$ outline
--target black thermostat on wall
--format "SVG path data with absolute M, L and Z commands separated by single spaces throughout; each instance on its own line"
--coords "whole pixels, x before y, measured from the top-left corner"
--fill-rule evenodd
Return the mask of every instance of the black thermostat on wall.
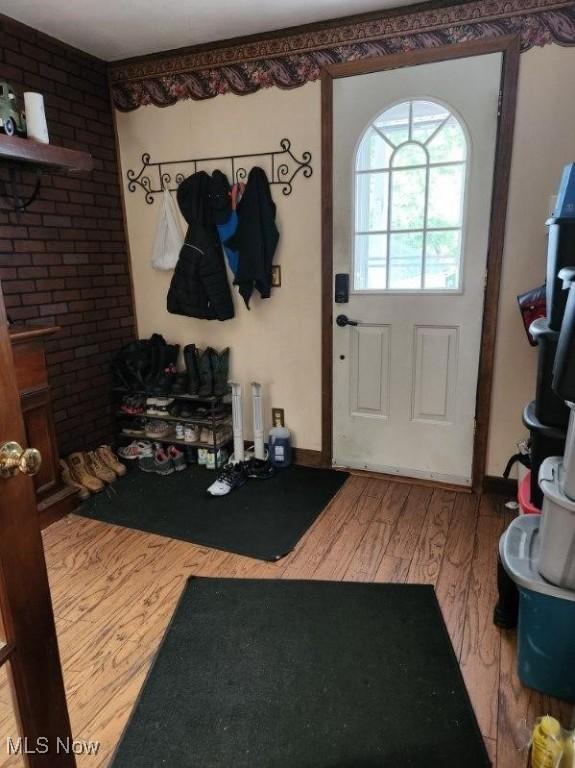
M 347 303 L 349 300 L 349 273 L 339 273 L 335 275 L 335 303 Z

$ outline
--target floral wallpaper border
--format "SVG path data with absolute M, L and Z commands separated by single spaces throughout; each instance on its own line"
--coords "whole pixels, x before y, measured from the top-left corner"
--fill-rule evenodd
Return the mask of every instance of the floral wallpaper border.
M 244 44 L 136 60 L 110 65 L 109 74 L 114 105 L 121 111 L 130 111 L 147 104 L 165 107 L 184 99 L 202 100 L 230 92 L 240 95 L 251 94 L 262 88 L 275 86 L 286 89 L 296 88 L 319 78 L 322 66 L 422 48 L 434 47 L 488 37 L 516 34 L 520 35 L 522 51 L 552 43 L 567 46 L 575 45 L 575 2 L 544 0 L 477 0 L 439 8 L 421 6 L 411 12 L 382 14 L 380 18 L 339 25 L 314 26 L 311 31 L 248 42 Z

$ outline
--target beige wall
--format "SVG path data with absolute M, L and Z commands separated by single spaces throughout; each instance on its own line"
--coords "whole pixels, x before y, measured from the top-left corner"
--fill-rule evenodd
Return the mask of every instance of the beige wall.
M 550 45 L 543 48 L 537 48 L 521 55 L 517 109 L 498 323 L 488 458 L 488 474 L 500 475 L 517 439 L 526 433 L 521 423 L 521 409 L 534 396 L 537 350 L 528 346 L 516 304 L 516 295 L 545 282 L 546 232 L 544 224 L 549 212 L 549 197 L 556 194 L 562 168 L 566 163 L 575 160 L 575 49 Z
M 141 191 L 125 195 L 139 333 L 143 338 L 158 330 L 173 342 L 232 346 L 232 376 L 246 385 L 255 378 L 266 386 L 265 416 L 269 427 L 271 406 L 285 407 L 287 424 L 293 430 L 296 446 L 319 450 L 321 442 L 320 401 L 320 83 L 312 83 L 290 92 L 270 88 L 248 97 L 225 95 L 205 102 L 182 101 L 167 110 L 149 106 L 130 113 L 117 113 L 122 172 L 139 168 L 140 155 L 147 150 L 154 160 L 242 153 L 274 148 L 285 135 L 291 139 L 294 152 L 312 151 L 314 172 L 312 179 L 297 178 L 292 195 L 286 198 L 274 187 L 281 238 L 276 262 L 282 265 L 282 285 L 269 300 L 253 300 L 251 313 L 235 298 L 237 318 L 222 324 L 169 315 L 164 307 L 171 274 L 155 272 L 150 266 L 151 248 L 160 205 L 147 206 Z M 517 294 L 544 281 L 546 220 L 549 196 L 555 193 L 562 165 L 574 158 L 575 92 L 575 50 L 549 46 L 524 53 L 521 58 L 517 119 L 497 339 L 493 404 L 488 453 L 488 474 L 499 475 L 518 438 L 525 434 L 521 422 L 521 408 L 533 395 L 537 352 L 527 345 L 514 298 Z M 252 420 L 246 403 L 246 419 Z
M 155 331 L 161 332 L 169 341 L 232 348 L 232 378 L 244 384 L 245 401 L 249 399 L 249 383 L 255 379 L 263 384 L 266 428 L 271 426 L 271 406 L 285 408 L 286 423 L 293 432 L 296 446 L 319 450 L 321 445 L 320 408 L 320 115 L 319 84 L 314 83 L 292 91 L 267 89 L 250 96 L 224 95 L 204 102 L 182 101 L 167 109 L 147 107 L 125 114 L 117 113 L 123 177 L 129 168 L 137 169 L 142 152 L 149 151 L 153 160 L 217 156 L 279 149 L 279 140 L 289 136 L 295 155 L 307 150 L 312 152 L 314 172 L 309 179 L 297 176 L 291 196 L 284 196 L 278 186 L 272 188 L 277 207 L 277 222 L 281 235 L 275 262 L 282 267 L 282 287 L 273 290 L 271 298 L 262 301 L 255 292 L 248 311 L 234 288 L 236 318 L 224 322 L 199 320 L 170 314 L 166 311 L 166 297 L 172 273 L 159 273 L 150 266 L 151 250 L 159 209 L 158 199 L 152 206 L 146 204 L 141 190 L 125 196 L 139 335 L 145 338 Z M 251 405 L 245 402 L 245 424 L 251 425 Z

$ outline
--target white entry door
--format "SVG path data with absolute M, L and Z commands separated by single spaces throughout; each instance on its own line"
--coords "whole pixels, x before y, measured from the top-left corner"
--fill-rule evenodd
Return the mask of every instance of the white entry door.
M 362 468 L 471 486 L 476 399 L 502 60 L 502 53 L 496 53 L 333 80 L 333 273 L 349 274 L 349 301 L 333 306 L 333 463 L 337 466 Z M 358 325 L 339 325 L 334 321 L 342 314 Z

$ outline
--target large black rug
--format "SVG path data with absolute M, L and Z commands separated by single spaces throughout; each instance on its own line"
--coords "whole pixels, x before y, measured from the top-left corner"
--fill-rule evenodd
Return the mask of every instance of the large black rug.
M 113 768 L 343 768 L 480 768 L 490 764 L 432 586 L 296 581 L 191 578 L 187 584 L 112 762 Z
M 205 490 L 215 480 L 215 472 L 197 467 L 167 476 L 143 473 L 135 467 L 123 478 L 115 482 L 110 489 L 90 498 L 80 509 L 80 514 L 99 520 L 264 560 L 277 560 L 293 549 L 299 540 L 346 480 L 348 474 L 331 470 L 295 466 L 278 472 L 271 479 L 250 481 L 241 488 L 224 497 L 215 498 L 208 495 Z

